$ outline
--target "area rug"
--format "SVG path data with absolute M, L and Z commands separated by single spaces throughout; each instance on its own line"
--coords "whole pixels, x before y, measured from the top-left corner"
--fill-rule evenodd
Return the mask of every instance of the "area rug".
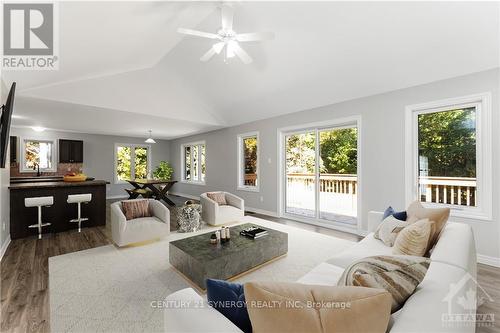
M 160 301 L 173 292 L 191 285 L 169 265 L 169 241 L 191 236 L 197 233 L 184 234 L 174 232 L 164 240 L 140 246 L 119 249 L 113 245 L 104 246 L 87 250 L 49 258 L 50 327 L 52 332 L 164 332 L 163 311 L 150 305 L 155 301 Z M 286 256 L 275 261 L 237 279 L 238 283 L 255 280 L 295 281 L 304 275 L 315 266 L 351 246 L 353 242 L 249 216 L 245 216 L 239 223 L 254 223 L 288 233 L 289 251 Z M 208 232 L 212 228 L 206 228 L 196 233 Z

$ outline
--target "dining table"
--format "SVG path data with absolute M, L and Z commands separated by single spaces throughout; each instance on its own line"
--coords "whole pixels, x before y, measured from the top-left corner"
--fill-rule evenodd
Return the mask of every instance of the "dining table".
M 126 181 L 131 184 L 134 188 L 133 190 L 127 191 L 129 194 L 129 199 L 134 199 L 143 194 L 147 190 L 151 191 L 151 195 L 154 199 L 159 200 L 163 200 L 171 206 L 176 206 L 174 202 L 167 197 L 167 194 L 169 190 L 177 181 L 158 179 L 130 179 Z

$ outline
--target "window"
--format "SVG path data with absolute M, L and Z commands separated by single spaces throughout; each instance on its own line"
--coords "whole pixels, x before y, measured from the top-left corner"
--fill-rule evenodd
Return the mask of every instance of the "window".
M 54 141 L 44 140 L 22 139 L 21 156 L 21 172 L 32 172 L 39 167 L 40 171 L 48 171 L 52 172 L 56 171 L 55 150 L 55 146 Z
M 192 143 L 181 145 L 182 176 L 182 181 L 185 182 L 203 184 L 205 183 L 206 167 L 206 150 L 204 142 L 200 142 L 196 143 Z
M 258 170 L 258 153 L 259 155 L 258 145 L 259 141 L 257 132 L 239 135 L 238 138 L 238 189 L 243 190 L 258 191 L 259 187 Z
M 149 178 L 151 157 L 150 154 L 150 146 L 144 145 L 122 144 L 115 144 L 115 183 L 122 183 L 129 179 L 134 179 Z
M 449 206 L 452 210 L 452 214 L 456 216 L 491 219 L 491 189 L 490 94 L 482 94 L 407 107 L 407 127 L 410 138 L 407 137 L 407 149 L 410 155 L 407 166 L 407 196 L 408 202 L 417 199 L 429 206 Z

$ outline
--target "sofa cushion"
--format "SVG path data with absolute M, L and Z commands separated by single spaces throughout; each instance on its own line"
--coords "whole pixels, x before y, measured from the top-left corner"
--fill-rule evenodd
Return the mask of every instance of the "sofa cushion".
M 392 295 L 392 312 L 399 310 L 415 290 L 418 285 L 424 278 L 430 263 L 430 259 L 422 257 L 406 256 L 376 256 L 366 258 L 354 263 L 346 269 L 339 281 L 337 286 L 356 286 L 385 289 Z
M 297 281 L 299 283 L 314 285 L 332 286 L 336 286 L 339 279 L 342 275 L 345 269 L 328 263 L 323 262 L 316 266 Z
M 207 195 L 207 197 L 216 202 L 217 204 L 222 205 L 227 205 L 227 204 L 224 192 L 208 192 Z
M 125 200 L 121 202 L 122 206 L 122 210 L 126 218 L 126 220 L 130 220 L 138 218 L 148 217 L 152 216 L 149 207 L 149 200 L 145 199 L 133 200 Z
M 407 212 L 405 211 L 397 212 L 391 207 L 393 206 L 389 206 L 384 212 L 382 220 L 392 215 L 393 216 L 397 219 L 402 221 L 406 221 L 407 219 Z
M 341 252 L 337 255 L 327 260 L 326 262 L 333 265 L 340 267 L 345 268 L 349 266 L 354 262 L 361 259 L 371 256 L 378 255 L 392 255 L 392 248 L 386 245 L 379 240 L 374 238 L 374 233 L 367 234 L 367 236 L 357 243 L 354 244 L 349 248 Z
M 393 249 L 393 253 L 398 255 L 424 256 L 427 250 L 430 238 L 431 233 L 433 229 L 433 222 L 429 223 L 428 219 L 424 219 L 416 222 L 408 226 L 401 231 L 398 235 L 395 241 Z
M 249 313 L 254 333 L 273 332 L 309 332 L 314 333 L 333 332 L 385 332 L 390 318 L 391 297 L 389 293 L 381 289 L 357 287 L 340 287 L 314 286 L 295 283 L 273 282 L 251 282 L 245 284 L 245 294 Z
M 429 245 L 427 250 L 429 251 L 437 242 L 440 234 L 444 227 L 449 217 L 450 213 L 450 208 L 425 208 L 418 200 L 409 205 L 407 210 L 408 216 L 407 222 L 411 223 L 410 224 L 422 219 L 427 219 L 431 222 L 434 222 L 434 229 L 431 235 Z
M 399 220 L 392 215 L 390 215 L 384 219 L 378 227 L 374 234 L 375 238 L 380 240 L 387 246 L 393 246 L 396 238 L 399 232 L 408 226 L 408 222 Z
M 206 280 L 207 292 L 207 298 L 209 305 L 216 309 L 237 326 L 245 333 L 252 333 L 252 328 L 245 302 L 245 298 L 243 284 L 227 282 L 222 280 L 208 279 Z

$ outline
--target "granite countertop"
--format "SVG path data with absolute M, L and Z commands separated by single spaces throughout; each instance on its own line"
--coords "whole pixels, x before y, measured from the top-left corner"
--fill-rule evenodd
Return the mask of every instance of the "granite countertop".
M 32 189 L 49 188 L 71 187 L 86 186 L 97 186 L 109 184 L 109 182 L 102 180 L 86 180 L 88 181 L 76 182 L 53 181 L 39 182 L 34 182 L 12 183 L 9 187 L 10 191 L 11 190 Z

